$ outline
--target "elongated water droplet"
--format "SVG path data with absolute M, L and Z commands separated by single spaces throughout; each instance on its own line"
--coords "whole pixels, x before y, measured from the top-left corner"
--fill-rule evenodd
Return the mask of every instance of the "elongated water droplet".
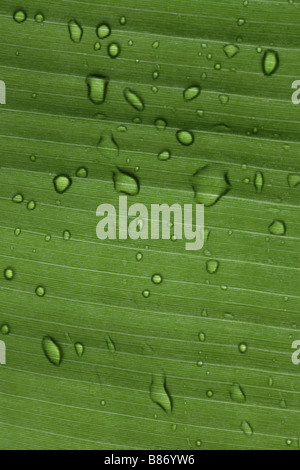
M 219 267 L 219 261 L 215 260 L 208 260 L 207 263 L 207 272 L 211 274 L 213 274 L 217 272 Z
M 76 343 L 75 343 L 74 347 L 76 352 L 78 356 L 78 357 L 82 357 L 84 353 L 84 347 L 82 343 L 78 342 Z
M 230 396 L 232 400 L 239 403 L 243 403 L 246 401 L 246 397 L 243 390 L 239 384 L 233 384 L 230 388 Z
M 83 35 L 83 30 L 79 23 L 75 20 L 70 20 L 68 24 L 69 33 L 71 40 L 75 43 L 80 43 Z
M 144 110 L 145 106 L 142 100 L 138 95 L 138 94 L 129 88 L 125 88 L 123 93 L 126 100 L 130 105 L 138 111 L 140 112 Z
M 185 101 L 191 101 L 197 98 L 201 93 L 201 87 L 197 85 L 193 85 L 195 86 L 191 86 L 184 90 L 183 95 Z
M 12 268 L 9 267 L 4 270 L 4 276 L 6 280 L 10 280 L 9 281 L 13 279 L 15 274 L 13 268 Z
M 169 415 L 172 413 L 172 407 L 173 409 L 171 397 L 167 389 L 166 382 L 166 377 L 158 375 L 153 375 L 152 380 L 150 387 L 150 397 L 152 401 L 158 405 Z
M 277 70 L 279 66 L 280 62 L 279 60 L 279 56 L 277 52 L 273 50 L 268 50 L 264 53 L 263 60 L 263 71 L 266 76 L 270 76 L 274 74 Z
M 188 131 L 181 130 L 176 133 L 177 141 L 178 139 L 179 143 L 185 146 L 189 146 L 193 144 L 194 142 L 194 136 L 192 132 Z
M 120 55 L 121 51 L 121 47 L 116 43 L 114 42 L 108 45 L 108 53 L 111 58 L 115 59 Z
M 112 132 L 110 131 L 104 131 L 100 137 L 97 147 L 102 157 L 109 158 L 109 159 L 114 160 L 118 157 L 119 153 L 119 147 L 116 141 Z
M 193 175 L 192 180 L 192 186 L 194 191 L 195 197 L 196 202 L 204 205 L 208 207 L 213 205 L 221 198 L 228 193 L 231 187 L 228 179 L 227 174 L 222 167 L 217 164 L 210 164 L 201 168 Z
M 264 185 L 264 177 L 262 172 L 258 171 L 259 172 L 256 172 L 254 181 L 254 185 L 257 192 L 260 193 L 262 192 Z
M 300 185 L 300 175 L 298 174 L 289 174 L 288 177 L 288 183 L 291 188 L 294 188 Z
M 284 222 L 280 220 L 274 220 L 270 226 L 269 227 L 269 232 L 273 235 L 282 236 L 286 234 L 286 227 L 285 222 Z
M 94 104 L 99 105 L 104 103 L 106 98 L 109 80 L 107 77 L 100 75 L 89 75 L 86 79 L 86 83 L 88 87 L 88 96 L 89 98 Z
M 54 187 L 57 193 L 61 194 L 68 190 L 70 187 L 72 183 L 72 181 L 70 177 L 62 174 L 55 177 L 53 180 Z
M 109 335 L 107 335 L 105 339 L 106 339 L 106 341 L 107 347 L 109 351 L 114 352 L 116 351 L 116 347 L 115 344 Z
M 10 328 L 8 324 L 3 324 L 0 329 L 2 335 L 8 335 L 10 332 Z
M 224 51 L 227 57 L 231 59 L 232 58 L 236 55 L 237 55 L 239 51 L 239 47 L 235 45 L 231 44 L 224 46 Z
M 118 169 L 118 171 L 113 174 L 113 178 L 115 190 L 132 196 L 138 194 L 139 190 L 139 183 L 136 177 L 128 173 L 126 173 Z
M 50 337 L 47 336 L 43 338 L 42 343 L 42 348 L 45 355 L 49 361 L 51 363 L 56 366 L 60 366 L 62 359 L 62 353 L 60 348 L 58 344 Z
M 245 421 L 244 420 L 241 424 L 241 429 L 245 435 L 250 436 L 248 437 L 252 436 L 253 432 L 253 430 L 249 422 Z
M 97 28 L 97 34 L 100 39 L 103 39 L 107 37 L 111 34 L 111 29 L 109 25 L 104 23 L 102 24 L 100 24 Z
M 21 23 L 25 21 L 27 19 L 27 15 L 25 11 L 23 10 L 19 10 L 14 13 L 13 18 L 17 23 Z

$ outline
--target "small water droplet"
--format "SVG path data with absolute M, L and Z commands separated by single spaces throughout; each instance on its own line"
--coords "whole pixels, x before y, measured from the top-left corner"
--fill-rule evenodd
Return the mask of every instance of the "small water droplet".
M 193 176 L 192 181 L 192 185 L 195 195 L 195 199 L 197 203 L 203 204 L 207 207 L 212 206 L 217 203 L 217 201 L 227 194 L 231 187 L 228 179 L 227 174 L 222 167 L 217 164 L 209 164 L 199 169 Z
M 60 366 L 62 359 L 62 353 L 60 348 L 58 344 L 50 337 L 47 336 L 43 338 L 42 343 L 42 348 L 45 355 L 49 361 L 51 363 L 56 366 Z
M 171 157 L 171 152 L 168 150 L 165 150 L 161 151 L 158 155 L 158 159 L 161 161 L 166 161 L 170 159 Z
M 13 279 L 15 274 L 13 268 L 12 268 L 9 267 L 4 270 L 4 276 L 6 280 L 11 280 Z
M 201 447 L 202 443 L 201 440 L 197 440 L 195 443 L 196 447 Z
M 13 202 L 18 203 L 22 203 L 24 200 L 24 198 L 22 194 L 18 193 L 19 194 L 15 194 L 12 199 Z
M 233 44 L 229 44 L 224 46 L 224 51 L 227 57 L 231 59 L 232 58 L 239 53 L 240 50 L 239 47 Z
M 239 18 L 237 21 L 238 26 L 243 26 L 246 22 L 247 21 L 243 18 Z
M 19 236 L 21 233 L 21 229 L 20 228 L 16 228 L 14 231 L 15 236 Z
M 244 420 L 241 424 L 241 429 L 245 435 L 250 436 L 248 437 L 252 436 L 253 432 L 253 430 L 249 422 L 245 421 Z
M 207 272 L 210 274 L 215 274 L 218 270 L 220 262 L 216 260 L 208 260 L 206 264 Z
M 280 220 L 274 220 L 270 226 L 269 227 L 269 231 L 272 235 L 283 236 L 286 234 L 286 227 L 285 222 L 284 222 Z
M 75 43 L 80 43 L 83 35 L 83 30 L 80 24 L 75 20 L 70 20 L 68 24 L 69 33 L 71 40 Z
M 167 122 L 163 119 L 159 118 L 160 119 L 156 119 L 154 123 L 155 127 L 159 130 L 165 130 L 167 126 Z
M 85 167 L 81 167 L 79 168 L 78 168 L 76 172 L 76 176 L 82 178 L 86 178 L 88 175 L 88 171 Z
M 152 375 L 152 381 L 150 387 L 150 397 L 153 402 L 158 405 L 169 415 L 171 414 L 173 409 L 171 397 L 168 391 L 166 383 L 166 377 L 158 375 Z
M 124 193 L 133 196 L 139 193 L 139 183 L 136 177 L 128 173 L 126 173 L 118 169 L 113 175 L 113 179 L 114 185 L 116 191 Z
M 140 112 L 144 110 L 145 106 L 142 100 L 137 93 L 129 88 L 125 88 L 123 93 L 126 100 L 130 105 L 138 111 Z
M 300 186 L 300 175 L 298 174 L 289 174 L 288 177 L 288 183 L 291 188 L 296 188 L 299 184 Z
M 137 261 L 141 261 L 143 258 L 143 254 L 139 252 L 139 253 L 136 254 L 136 257 Z
M 105 406 L 106 405 L 106 401 L 105 400 L 101 400 L 101 403 L 100 401 L 101 406 Z
M 150 295 L 150 291 L 147 289 L 142 292 L 144 293 L 142 293 L 144 298 L 148 298 Z
M 201 87 L 197 85 L 192 85 L 194 86 L 190 86 L 184 90 L 183 95 L 184 100 L 188 102 L 189 101 L 191 101 L 197 98 L 201 93 Z
M 179 143 L 185 146 L 189 146 L 193 144 L 194 142 L 194 135 L 189 131 L 179 130 L 176 134 L 177 139 Z
M 200 332 L 199 335 L 199 341 L 201 342 L 205 342 L 206 340 L 206 334 L 204 332 Z
M 246 397 L 244 392 L 240 385 L 238 384 L 233 384 L 230 388 L 230 396 L 232 400 L 239 403 L 243 403 L 246 401 Z
M 125 25 L 127 22 L 127 20 L 125 16 L 121 16 L 123 17 L 120 17 L 119 22 L 121 25 Z
M 226 105 L 229 101 L 229 96 L 225 95 L 219 95 L 219 100 L 222 105 Z
M 99 105 L 104 103 L 106 98 L 109 80 L 107 77 L 100 75 L 90 75 L 86 77 L 86 82 L 88 89 L 88 96 L 89 98 L 94 104 Z
M 163 279 L 161 275 L 159 274 L 154 274 L 151 279 L 153 283 L 157 285 L 162 283 Z
M 36 208 L 36 204 L 34 200 L 33 202 L 32 200 L 28 202 L 27 205 L 27 209 L 30 210 L 34 210 Z
M 63 239 L 67 241 L 71 239 L 71 234 L 69 230 L 65 230 L 63 233 Z
M 213 391 L 212 390 L 208 390 L 206 393 L 206 394 L 208 398 L 212 398 L 213 396 Z
M 116 347 L 115 344 L 109 335 L 107 335 L 105 339 L 106 339 L 106 341 L 107 347 L 109 351 L 114 352 L 116 351 Z
M 108 45 L 108 53 L 111 58 L 115 59 L 120 55 L 121 51 L 121 47 L 116 43 L 114 42 Z
M 51 235 L 46 235 L 45 238 L 46 243 L 47 242 L 51 241 Z
M 239 351 L 243 354 L 245 354 L 247 352 L 248 348 L 246 344 L 244 343 L 240 343 L 239 346 Z
M 159 48 L 160 44 L 160 42 L 159 41 L 155 41 L 154 43 L 153 41 L 152 48 L 155 49 Z
M 72 183 L 72 181 L 70 177 L 66 175 L 62 174 L 55 177 L 53 180 L 54 187 L 57 193 L 61 194 L 68 190 L 70 187 Z
M 25 21 L 27 19 L 27 15 L 25 11 L 23 10 L 19 10 L 14 13 L 13 18 L 17 23 L 21 23 Z
M 37 13 L 35 16 L 35 21 L 38 23 L 43 23 L 45 19 L 43 14 L 41 13 Z
M 263 67 L 263 71 L 266 76 L 270 76 L 274 74 L 277 70 L 279 66 L 280 62 L 279 60 L 279 56 L 277 52 L 270 49 L 264 52 L 262 65 Z
M 262 192 L 264 185 L 264 177 L 262 172 L 258 171 L 259 172 L 256 172 L 254 181 L 254 185 L 257 192 L 260 193 Z
M 108 37 L 111 33 L 111 29 L 109 25 L 104 23 L 98 26 L 96 32 L 99 39 L 103 39 Z
M 42 286 L 38 286 L 35 291 L 36 295 L 40 297 L 41 297 L 45 296 L 46 292 L 44 287 Z
M 76 352 L 78 356 L 78 357 L 82 357 L 84 353 L 84 347 L 82 343 L 78 342 L 76 342 L 74 346 Z
M 10 332 L 10 328 L 8 324 L 3 324 L 0 329 L 2 335 L 8 335 Z
M 100 43 L 101 42 L 96 42 L 94 45 L 94 50 L 97 51 L 101 50 L 101 46 L 102 47 Z

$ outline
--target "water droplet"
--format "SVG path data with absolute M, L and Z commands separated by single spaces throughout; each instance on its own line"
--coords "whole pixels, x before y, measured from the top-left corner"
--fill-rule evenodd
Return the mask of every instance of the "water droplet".
M 46 296 L 45 295 L 46 292 L 44 287 L 42 286 L 38 286 L 35 291 L 36 295 L 40 297 Z
M 34 200 L 33 202 L 32 200 L 28 202 L 27 205 L 27 209 L 30 210 L 34 210 L 36 208 L 36 204 Z
M 139 183 L 136 177 L 128 173 L 126 173 L 118 169 L 118 171 L 113 174 L 113 178 L 115 190 L 132 196 L 138 194 L 139 190 Z
M 141 98 L 138 95 L 138 94 L 129 88 L 125 88 L 123 93 L 126 100 L 130 105 L 138 111 L 140 112 L 144 110 L 145 107 L 143 102 Z
M 143 258 L 143 254 L 139 252 L 139 253 L 136 254 L 136 257 L 137 261 L 141 261 Z
M 84 353 L 84 347 L 82 343 L 78 342 L 76 342 L 74 346 L 76 352 L 78 356 L 78 357 L 82 357 Z
M 250 436 L 252 436 L 253 432 L 253 430 L 249 422 L 245 421 L 244 420 L 241 424 L 241 429 L 245 435 Z
M 70 187 L 72 183 L 72 181 L 70 177 L 66 175 L 62 174 L 55 177 L 53 180 L 54 187 L 57 193 L 61 194 L 68 190 Z
M 10 328 L 8 324 L 3 324 L 0 329 L 2 335 L 8 335 L 10 332 Z
M 153 41 L 152 48 L 155 49 L 159 48 L 160 44 L 160 42 L 159 41 L 155 41 L 154 43 Z
M 97 147 L 101 155 L 102 156 L 113 160 L 117 158 L 119 154 L 119 147 L 116 141 L 112 132 L 110 131 L 104 131 L 100 137 Z
M 219 95 L 219 101 L 220 101 L 222 105 L 226 105 L 227 104 L 229 100 L 229 96 L 225 95 Z
M 208 273 L 213 274 L 217 272 L 219 267 L 219 261 L 215 260 L 208 260 L 206 264 L 206 266 Z
M 6 280 L 11 280 L 13 279 L 15 274 L 13 269 L 9 267 L 4 270 L 4 276 Z
M 240 403 L 242 403 L 246 401 L 246 397 L 243 390 L 239 384 L 233 384 L 230 388 L 230 396 L 233 401 Z
M 198 367 L 202 367 L 203 366 L 203 362 L 202 361 L 198 361 L 197 364 Z
M 269 227 L 269 232 L 273 235 L 282 236 L 286 234 L 286 227 L 285 222 L 284 222 L 280 220 L 274 220 L 270 226 Z
M 85 167 L 81 167 L 79 168 L 78 168 L 76 172 L 76 176 L 82 178 L 86 178 L 88 175 L 88 171 Z
M 20 228 L 16 228 L 14 231 L 15 236 L 19 236 L 21 233 L 21 229 Z
M 156 119 L 154 123 L 156 128 L 159 130 L 165 130 L 167 126 L 167 122 L 163 119 L 159 118 L 160 119 Z
M 63 233 L 63 239 L 67 241 L 71 239 L 71 234 L 69 230 L 65 230 Z
M 231 59 L 232 58 L 239 53 L 240 50 L 238 46 L 231 44 L 227 44 L 229 45 L 224 46 L 224 51 L 227 57 Z
M 51 363 L 56 366 L 60 366 L 62 359 L 62 353 L 60 348 L 58 344 L 50 337 L 47 336 L 43 338 L 42 343 L 42 348 L 45 355 L 49 361 Z
M 51 241 L 51 235 L 46 235 L 45 238 L 46 243 L 47 242 Z
M 202 443 L 201 440 L 197 440 L 195 443 L 196 447 L 201 447 Z
M 245 343 L 241 343 L 240 345 L 239 343 L 239 351 L 243 354 L 247 352 L 248 348 L 246 344 Z
M 193 144 L 194 142 L 194 135 L 189 131 L 188 131 L 181 130 L 176 133 L 177 141 L 178 139 L 179 143 L 185 146 L 189 146 Z
M 291 188 L 294 188 L 300 185 L 300 175 L 296 174 L 289 174 L 288 177 L 288 183 Z
M 104 103 L 106 98 L 108 85 L 109 81 L 107 77 L 99 75 L 89 75 L 86 79 L 86 83 L 88 87 L 88 96 L 89 98 L 94 104 L 99 105 Z
M 120 46 L 116 43 L 112 42 L 114 43 L 109 44 L 108 47 L 108 53 L 110 57 L 114 59 L 118 57 L 120 55 L 121 51 L 121 50 Z
M 276 72 L 279 66 L 279 56 L 277 52 L 273 50 L 268 50 L 264 53 L 263 57 L 263 61 L 262 63 L 263 69 L 263 71 L 266 76 L 270 76 Z
M 109 335 L 107 335 L 105 339 L 106 339 L 106 341 L 107 347 L 109 351 L 114 352 L 116 351 L 116 349 L 115 345 L 113 341 Z
M 21 23 L 25 21 L 27 19 L 27 15 L 25 11 L 21 10 L 19 10 L 14 13 L 13 18 L 17 23 Z
M 148 298 L 150 296 L 150 292 L 147 288 L 146 290 L 144 290 L 142 294 L 143 294 L 143 297 Z
M 206 340 L 206 334 L 204 332 L 200 332 L 199 335 L 199 341 L 201 342 L 205 342 Z
M 24 198 L 22 194 L 18 193 L 19 194 L 14 195 L 12 199 L 13 202 L 18 203 L 22 203 L 24 200 Z
M 83 35 L 83 30 L 80 24 L 75 20 L 70 20 L 68 24 L 69 33 L 71 40 L 75 43 L 80 43 Z
M 231 187 L 228 179 L 227 174 L 222 167 L 217 164 L 208 164 L 198 170 L 193 176 L 192 181 L 192 185 L 195 195 L 195 199 L 197 203 L 203 204 L 207 207 L 212 206 L 217 203 L 217 201 L 227 194 Z
M 101 46 L 102 47 L 100 43 L 101 42 L 96 42 L 94 45 L 94 50 L 97 51 L 101 50 Z
M 151 279 L 153 283 L 157 285 L 162 283 L 163 279 L 161 275 L 159 274 L 154 274 Z
M 100 401 L 101 406 L 105 406 L 106 405 L 106 401 L 105 400 L 101 400 L 101 403 Z
M 258 171 L 259 172 L 256 172 L 254 181 L 254 185 L 257 192 L 260 193 L 262 192 L 264 185 L 264 177 L 262 172 Z
M 213 396 L 213 391 L 212 390 L 208 390 L 206 393 L 206 394 L 208 398 L 212 398 Z
M 293 445 L 292 444 L 292 440 L 291 439 L 287 439 L 286 441 L 286 445 L 289 446 Z
M 169 415 L 172 413 L 172 401 L 166 385 L 166 377 L 158 375 L 153 375 L 152 380 L 150 387 L 150 397 L 152 401 L 158 405 Z
M 237 21 L 238 26 L 243 26 L 246 22 L 247 21 L 243 18 L 239 18 Z
M 43 23 L 45 19 L 43 14 L 41 13 L 37 13 L 35 16 L 35 21 L 38 23 Z
M 98 26 L 96 31 L 99 38 L 102 39 L 106 38 L 111 34 L 111 30 L 110 26 L 104 23 Z
M 171 157 L 171 152 L 168 150 L 165 150 L 161 151 L 158 155 L 158 159 L 161 161 L 166 161 L 170 159 Z
M 201 87 L 196 85 L 192 86 L 191 86 L 184 90 L 183 95 L 184 100 L 188 102 L 189 101 L 191 101 L 197 98 L 201 93 Z
M 119 23 L 122 25 L 125 25 L 127 22 L 127 20 L 125 16 L 123 16 L 119 19 Z

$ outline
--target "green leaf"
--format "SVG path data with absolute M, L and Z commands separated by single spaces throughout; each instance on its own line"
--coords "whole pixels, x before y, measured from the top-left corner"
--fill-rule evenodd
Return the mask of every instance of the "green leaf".
M 6 364 L 0 364 L 0 449 L 276 449 L 299 448 L 300 379 L 299 366 L 292 364 L 293 342 L 300 339 L 299 302 L 300 223 L 299 210 L 300 173 L 299 108 L 291 103 L 292 83 L 300 78 L 299 43 L 299 3 L 291 1 L 152 0 L 115 0 L 111 2 L 57 0 L 20 3 L 8 0 L 0 4 L 1 51 L 0 56 L 1 103 L 0 164 L 0 323 L 1 355 L 6 347 Z M 205 204 L 205 244 L 201 251 L 186 251 L 184 239 L 176 238 L 171 222 L 171 240 L 137 239 L 99 240 L 96 235 L 98 205 L 110 204 L 117 208 L 121 193 L 127 194 L 128 204 Z

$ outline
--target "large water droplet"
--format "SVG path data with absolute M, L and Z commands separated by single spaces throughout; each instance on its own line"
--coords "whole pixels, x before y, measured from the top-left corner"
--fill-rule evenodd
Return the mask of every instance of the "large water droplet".
M 45 355 L 49 361 L 51 363 L 56 366 L 60 366 L 62 359 L 62 353 L 60 348 L 56 342 L 50 337 L 47 336 L 43 338 L 42 343 L 42 348 Z
M 192 86 L 191 86 L 184 90 L 183 95 L 185 101 L 191 101 L 195 99 L 200 95 L 201 91 L 201 87 L 196 85 Z
M 68 190 L 72 183 L 72 181 L 70 177 L 66 175 L 57 175 L 53 180 L 54 187 L 57 193 L 61 194 Z
M 76 43 L 80 43 L 83 35 L 83 30 L 79 23 L 75 20 L 70 20 L 68 24 L 69 34 L 72 41 Z
M 239 384 L 233 384 L 230 388 L 230 396 L 232 400 L 239 403 L 243 403 L 246 401 L 246 397 L 243 390 Z
M 286 227 L 285 222 L 284 222 L 280 220 L 274 220 L 270 226 L 269 227 L 269 232 L 273 235 L 282 236 L 286 234 Z
M 126 100 L 130 105 L 138 111 L 140 112 L 144 110 L 145 106 L 142 100 L 137 93 L 132 90 L 129 88 L 125 88 L 123 93 Z
M 89 75 L 86 79 L 86 83 L 88 87 L 88 96 L 89 98 L 94 104 L 99 105 L 105 102 L 106 97 L 107 93 L 107 89 L 109 81 L 107 77 L 99 75 Z
M 109 159 L 114 160 L 118 157 L 119 153 L 119 147 L 111 131 L 104 131 L 102 135 L 100 137 L 97 147 L 102 157 L 109 158 Z
M 213 205 L 222 197 L 227 194 L 231 187 L 228 179 L 227 174 L 222 167 L 217 164 L 208 164 L 198 170 L 193 176 L 192 181 L 192 185 L 195 195 L 195 199 L 197 203 L 203 204 L 208 207 Z
M 128 195 L 133 195 L 131 196 L 138 194 L 139 190 L 139 183 L 136 177 L 128 173 L 126 173 L 118 169 L 118 171 L 113 174 L 114 188 L 115 186 L 116 191 L 124 193 Z
M 276 72 L 279 66 L 279 56 L 277 52 L 273 50 L 268 50 L 264 53 L 263 60 L 263 71 L 265 75 L 270 76 Z
M 17 23 L 21 23 L 25 21 L 27 17 L 27 15 L 25 11 L 23 10 L 19 10 L 14 13 L 13 18 Z
M 153 375 L 150 387 L 150 397 L 152 401 L 158 405 L 169 415 L 172 413 L 172 407 L 173 409 L 171 397 L 167 389 L 166 382 L 166 377 L 158 375 Z
M 245 435 L 250 436 L 248 437 L 252 436 L 253 432 L 253 430 L 249 422 L 245 421 L 244 420 L 241 424 L 241 429 Z
M 192 132 L 188 131 L 181 130 L 176 133 L 177 141 L 178 139 L 179 143 L 185 146 L 189 146 L 193 144 L 194 142 L 194 136 Z

